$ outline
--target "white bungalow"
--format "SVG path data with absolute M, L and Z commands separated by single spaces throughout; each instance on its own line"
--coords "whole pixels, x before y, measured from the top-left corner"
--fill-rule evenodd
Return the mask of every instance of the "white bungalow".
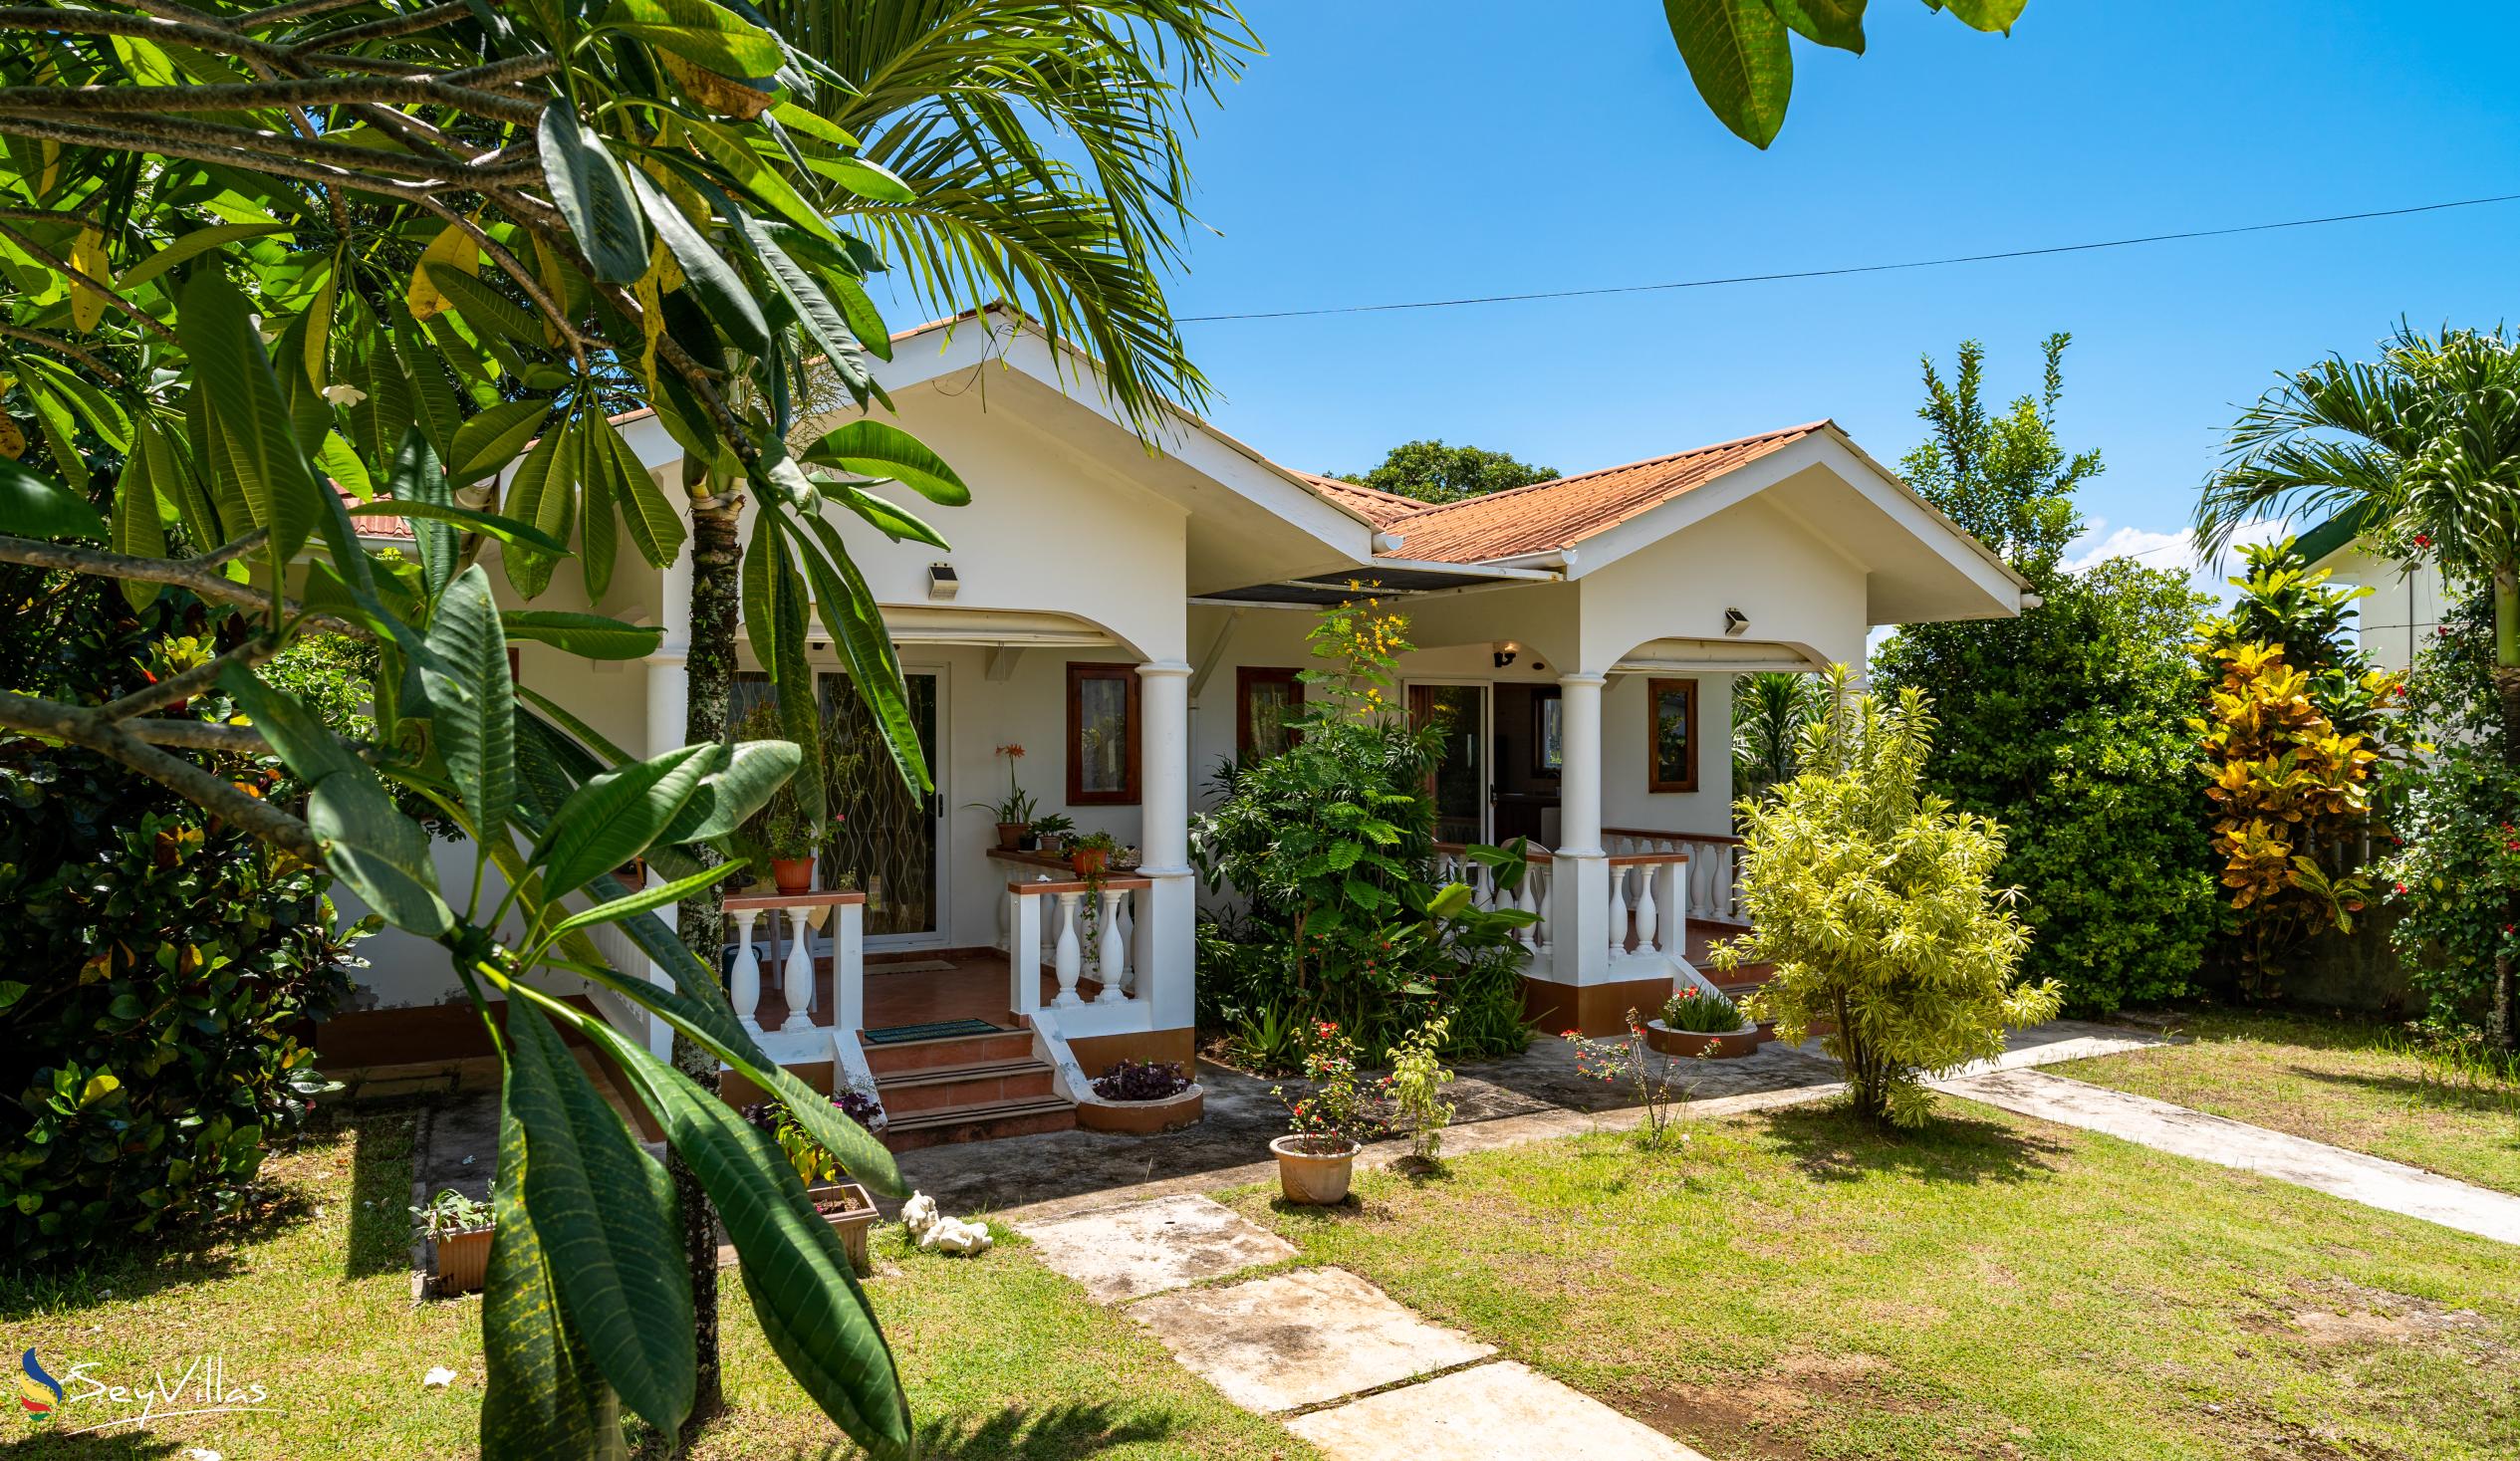
M 1430 506 L 1283 467 L 1183 411 L 1172 413 L 1162 451 L 1147 451 L 1084 369 L 1027 327 L 991 314 L 908 331 L 881 375 L 904 426 L 945 456 L 974 490 L 969 508 L 927 511 L 954 549 L 940 555 L 836 518 L 882 607 L 910 682 L 938 791 L 921 803 L 903 793 L 876 757 L 838 789 L 850 832 L 821 858 L 822 893 L 729 899 L 744 936 L 730 955 L 734 998 L 775 1058 L 813 1079 L 879 1083 L 896 1145 L 1066 1125 L 1087 1076 L 1122 1056 L 1188 1061 L 1193 1051 L 1196 886 L 1185 832 L 1202 783 L 1222 759 L 1271 748 L 1316 609 L 1369 581 L 1410 618 L 1402 674 L 1411 706 L 1456 727 L 1436 788 L 1442 837 L 1455 844 L 1525 837 L 1545 852 L 1529 884 L 1528 1009 L 1547 1028 L 1612 1028 L 1628 1007 L 1657 1005 L 1687 967 L 1690 927 L 1732 915 L 1729 725 L 1732 674 L 1860 662 L 1873 625 L 2018 613 L 2026 585 L 1825 419 L 1449 505 Z M 538 643 L 520 648 L 520 675 L 627 749 L 652 753 L 682 740 L 688 560 L 659 575 L 627 560 L 602 608 L 669 630 L 645 663 L 590 664 Z M 390 933 L 370 944 L 364 1010 L 340 1015 L 322 1035 L 328 1065 L 372 1065 L 464 1055 L 481 1038 L 435 948 Z M 1014 772 L 1043 805 L 1138 850 L 1137 864 L 1089 886 L 1038 855 L 999 852 L 988 802 L 1007 789 L 1009 744 L 1026 749 Z M 623 427 L 661 482 L 676 483 L 677 449 L 652 420 Z M 842 726 L 858 713 L 836 655 L 817 642 L 825 705 Z M 625 1001 L 592 994 L 604 1016 L 662 1050 L 669 1036 Z M 622 968 L 647 967 L 617 941 Z

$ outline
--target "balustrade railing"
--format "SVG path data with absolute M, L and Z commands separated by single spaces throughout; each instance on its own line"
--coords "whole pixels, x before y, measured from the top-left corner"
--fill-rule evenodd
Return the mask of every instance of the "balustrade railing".
M 1614 856 L 1661 853 L 1683 853 L 1689 862 L 1685 885 L 1687 915 L 1702 920 L 1745 926 L 1749 919 L 1741 912 L 1740 885 L 1741 839 L 1726 835 L 1679 833 L 1624 828 L 1604 828 L 1603 845 Z
M 1482 908 L 1518 910 L 1533 915 L 1536 921 L 1518 930 L 1516 937 L 1534 956 L 1544 958 L 1552 945 L 1551 914 L 1553 859 L 1547 850 L 1528 848 L 1525 869 L 1519 883 L 1511 888 L 1500 887 L 1494 869 L 1468 855 L 1466 844 L 1437 843 L 1434 848 L 1434 874 L 1439 882 L 1462 882 L 1471 887 L 1474 905 Z
M 724 901 L 732 958 L 729 974 L 729 998 L 743 1026 L 754 1033 L 766 1033 L 759 1018 L 765 995 L 764 969 L 755 941 L 755 925 L 764 923 L 785 1015 L 774 1033 L 806 1033 L 814 1029 L 816 981 L 812 934 L 821 930 L 827 938 L 833 973 L 833 1009 L 824 1010 L 824 1023 L 846 1033 L 863 1026 L 863 924 L 866 896 L 863 891 L 814 891 L 792 894 L 775 892 L 729 896 Z
M 1609 948 L 1612 955 L 1653 952 L 1678 960 L 1685 958 L 1685 931 L 1688 912 L 1683 881 L 1691 861 L 1686 852 L 1647 852 L 1609 856 L 1608 909 Z
M 1137 986 L 1144 955 L 1137 947 L 1138 894 L 1154 885 L 1148 877 L 1109 876 L 1098 879 L 1011 880 L 1008 885 L 1010 1009 L 1026 1017 L 1042 1009 L 1041 976 L 1046 965 L 1055 978 L 1051 1008 L 1125 1004 L 1143 996 Z M 1100 988 L 1090 1002 L 1080 988 L 1089 971 Z

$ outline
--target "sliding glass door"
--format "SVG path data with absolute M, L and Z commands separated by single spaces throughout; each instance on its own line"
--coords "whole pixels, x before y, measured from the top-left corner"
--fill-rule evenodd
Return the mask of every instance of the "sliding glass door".
M 939 795 L 915 796 L 905 787 L 872 717 L 845 673 L 825 672 L 818 677 L 828 809 L 837 818 L 819 858 L 818 883 L 827 888 L 855 887 L 868 893 L 864 930 L 869 937 L 914 942 L 939 932 Z M 739 673 L 730 708 L 738 736 L 777 736 L 773 690 L 764 674 Z M 912 719 L 931 771 L 941 777 L 938 755 L 938 675 L 913 670 L 905 675 Z

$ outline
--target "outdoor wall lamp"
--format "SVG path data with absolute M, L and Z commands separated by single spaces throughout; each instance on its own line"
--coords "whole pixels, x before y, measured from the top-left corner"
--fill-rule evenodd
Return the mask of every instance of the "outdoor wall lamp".
M 933 563 L 927 568 L 929 598 L 934 601 L 951 601 L 957 597 L 959 585 L 958 576 L 950 563 Z
M 1723 631 L 1726 636 L 1737 637 L 1746 633 L 1749 623 L 1748 616 L 1737 609 L 1727 608 L 1724 611 L 1724 627 Z
M 1492 643 L 1492 655 L 1494 667 L 1500 669 L 1510 666 L 1518 656 L 1518 646 L 1514 641 L 1505 640 Z

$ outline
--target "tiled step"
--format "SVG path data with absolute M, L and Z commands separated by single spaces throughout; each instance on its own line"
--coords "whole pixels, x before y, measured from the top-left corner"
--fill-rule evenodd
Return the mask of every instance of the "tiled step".
M 1071 1129 L 1075 1126 L 1075 1107 L 1055 1095 L 976 1105 L 951 1106 L 891 1117 L 881 1134 L 887 1148 L 897 1152 L 929 1146 Z
M 1031 1059 L 1033 1036 L 1026 1030 L 1008 1030 L 996 1034 L 946 1037 L 937 1039 L 885 1044 L 865 1043 L 870 1070 L 881 1080 L 886 1077 L 913 1071 Z
M 961 1106 L 974 1106 L 1049 1097 L 1054 1088 L 1051 1068 L 1032 1058 L 1029 1051 L 1020 1059 L 935 1067 L 880 1077 L 877 1086 L 886 1113 L 896 1119 L 918 1112 Z

